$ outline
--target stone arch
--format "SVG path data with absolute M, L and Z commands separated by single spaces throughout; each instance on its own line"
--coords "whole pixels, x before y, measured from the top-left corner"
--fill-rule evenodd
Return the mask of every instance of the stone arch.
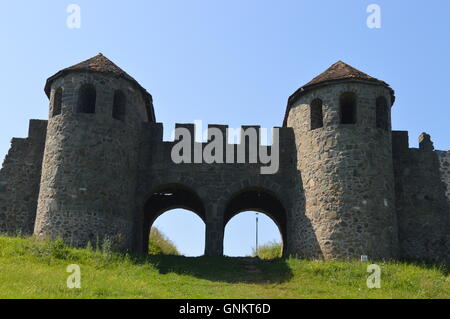
M 340 95 L 339 101 L 340 111 L 340 123 L 343 124 L 355 124 L 357 121 L 357 98 L 355 93 L 353 92 L 345 92 Z
M 53 96 L 52 111 L 52 117 L 61 114 L 62 108 L 62 97 L 63 91 L 62 87 L 58 87 L 55 91 Z
M 94 85 L 90 84 L 84 84 L 82 85 L 81 85 L 78 92 L 77 113 L 95 113 L 96 103 L 96 89 Z
M 232 195 L 225 206 L 223 214 L 223 226 L 224 230 L 229 221 L 238 214 L 245 211 L 255 211 L 263 213 L 272 219 L 279 229 L 283 243 L 283 256 L 285 256 L 288 241 L 287 234 L 287 218 L 288 216 L 287 211 L 280 198 L 271 190 L 258 186 L 244 188 Z
M 152 225 L 157 218 L 165 212 L 176 208 L 180 208 L 188 210 L 199 216 L 206 225 L 206 215 L 205 206 L 202 200 L 193 189 L 183 184 L 173 183 L 175 184 L 167 184 L 156 186 L 145 201 L 143 208 L 142 241 L 142 252 L 147 253 L 149 233 Z
M 273 180 L 271 175 L 255 175 L 255 176 L 239 180 L 227 186 L 227 188 L 223 190 L 222 194 L 218 200 L 217 203 L 219 207 L 225 207 L 233 196 L 243 190 L 249 188 L 258 188 L 266 190 L 270 192 L 280 200 L 284 207 L 289 207 L 289 197 L 286 192 L 284 187 L 278 182 Z

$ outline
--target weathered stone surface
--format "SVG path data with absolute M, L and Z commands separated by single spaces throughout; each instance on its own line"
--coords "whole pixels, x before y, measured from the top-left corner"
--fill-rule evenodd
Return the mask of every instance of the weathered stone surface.
M 450 244 L 450 211 L 448 197 L 446 190 L 449 184 L 449 178 L 442 174 L 446 160 L 446 152 L 435 152 L 428 148 L 422 148 L 418 149 L 408 148 L 407 132 L 395 132 L 397 136 L 403 135 L 403 146 L 399 143 L 394 146 L 394 164 L 397 214 L 399 226 L 399 237 L 401 256 L 410 258 L 426 260 L 440 260 L 449 258 Z M 441 164 L 439 160 L 439 154 L 443 155 Z
M 446 150 L 448 151 L 436 151 L 437 154 L 439 159 L 440 167 L 441 179 L 444 184 L 446 187 L 446 195 L 450 206 L 450 150 Z
M 297 231 L 296 241 L 304 244 L 303 255 L 310 257 L 323 257 L 327 259 L 340 258 L 352 258 L 366 254 L 372 258 L 394 258 L 398 256 L 397 227 L 395 212 L 394 181 L 392 161 L 390 130 L 386 131 L 375 126 L 375 101 L 381 95 L 390 101 L 390 91 L 381 85 L 360 83 L 337 83 L 306 92 L 290 108 L 287 125 L 294 128 L 297 153 L 297 165 L 303 185 L 297 185 L 300 190 L 303 186 L 306 201 L 304 221 L 299 224 L 303 225 Z M 352 91 L 356 97 L 356 124 L 340 124 L 340 95 Z M 323 103 L 324 127 L 310 129 L 310 102 L 316 99 L 321 99 Z M 303 227 L 312 227 L 313 233 L 309 232 Z
M 47 121 L 35 120 L 30 120 L 29 138 L 13 138 L 11 142 L 11 147 L 5 158 L 0 174 L 0 233 L 31 235 L 33 231 L 36 214 L 37 201 L 39 190 L 39 185 L 41 173 L 41 165 L 45 142 Z
M 425 133 L 422 133 L 419 137 L 419 149 L 420 149 L 424 151 L 430 151 L 428 152 L 434 151 L 434 148 L 433 143 L 429 134 Z
M 83 246 L 88 242 L 106 237 L 120 237 L 123 241 L 122 246 L 130 248 L 133 222 L 133 206 L 136 184 L 139 150 L 139 135 L 142 122 L 147 121 L 146 108 L 141 92 L 135 90 L 129 81 L 98 73 L 84 73 L 76 72 L 60 77 L 52 82 L 52 94 L 59 87 L 63 87 L 62 104 L 62 113 L 48 119 L 47 137 L 44 155 L 35 229 L 35 234 L 39 237 L 62 237 L 70 240 L 74 245 Z M 86 83 L 93 84 L 97 92 L 96 97 L 95 113 L 76 113 L 79 88 Z M 116 120 L 112 116 L 112 109 L 114 92 L 119 89 L 127 94 L 127 111 L 125 121 Z

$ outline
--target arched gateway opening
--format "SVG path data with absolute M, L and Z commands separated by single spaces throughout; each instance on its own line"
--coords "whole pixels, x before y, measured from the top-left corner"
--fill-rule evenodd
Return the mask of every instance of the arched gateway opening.
M 142 232 L 142 252 L 147 253 L 149 244 L 149 236 L 152 225 L 153 225 L 158 217 L 168 211 L 179 208 L 191 211 L 197 215 L 205 223 L 205 210 L 202 201 L 194 191 L 183 185 L 174 184 L 172 185 L 166 185 L 156 188 L 151 194 L 151 195 L 144 205 L 144 216 Z
M 282 240 L 279 228 L 272 218 L 263 213 L 252 211 L 245 211 L 239 213 L 232 217 L 225 227 L 223 248 L 225 256 L 232 257 L 244 257 L 257 255 L 262 258 L 266 258 L 270 259 L 280 257 L 282 252 L 281 249 Z
M 287 219 L 286 212 L 280 200 L 270 191 L 260 188 L 248 188 L 234 195 L 227 205 L 224 215 L 224 229 L 232 218 L 240 213 L 250 211 L 263 213 L 272 219 L 277 226 L 281 235 L 282 243 L 282 255 L 285 256 L 287 239 L 286 223 Z M 253 223 L 247 227 L 254 227 Z

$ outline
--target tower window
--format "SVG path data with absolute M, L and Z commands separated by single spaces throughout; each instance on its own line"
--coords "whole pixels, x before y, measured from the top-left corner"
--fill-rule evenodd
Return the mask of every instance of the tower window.
M 57 115 L 61 114 L 62 100 L 62 88 L 58 88 L 55 92 L 53 97 L 52 116 L 53 117 Z
M 96 99 L 96 91 L 94 86 L 90 84 L 83 84 L 79 90 L 79 94 L 77 108 L 77 113 L 95 113 Z
M 381 96 L 376 99 L 376 127 L 385 130 L 389 130 L 389 112 L 387 102 L 385 97 Z
M 322 104 L 322 100 L 318 99 L 315 99 L 311 102 L 310 107 L 311 131 L 317 128 L 323 127 L 323 115 Z
M 125 113 L 126 99 L 125 94 L 120 90 L 116 90 L 114 94 L 113 105 L 113 109 L 112 114 L 113 118 L 119 120 L 124 121 L 125 117 Z
M 354 93 L 350 92 L 346 92 L 341 95 L 340 100 L 340 119 L 342 124 L 355 124 L 356 122 L 356 97 Z

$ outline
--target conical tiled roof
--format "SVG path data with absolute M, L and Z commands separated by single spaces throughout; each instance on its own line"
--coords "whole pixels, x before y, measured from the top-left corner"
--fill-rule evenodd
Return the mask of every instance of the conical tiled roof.
M 147 106 L 148 110 L 149 119 L 155 121 L 152 101 L 152 97 L 138 82 L 110 60 L 101 53 L 99 54 L 89 59 L 62 70 L 47 79 L 45 87 L 45 92 L 49 98 L 50 96 L 50 91 L 52 82 L 57 78 L 66 74 L 70 72 L 96 72 L 109 74 L 117 77 L 125 79 L 131 82 L 142 92 L 145 102 Z
M 341 61 L 338 61 L 331 66 L 325 71 L 311 80 L 311 81 L 302 86 L 289 97 L 288 102 L 287 108 L 284 121 L 284 125 L 286 125 L 287 117 L 290 107 L 299 97 L 307 91 L 314 88 L 331 83 L 335 82 L 348 81 L 356 81 L 374 83 L 380 84 L 386 87 L 390 90 L 393 102 L 395 98 L 393 89 L 385 82 L 368 75 L 345 63 Z
M 356 79 L 383 82 L 368 75 L 341 61 L 338 61 L 330 67 L 325 71 L 303 86 L 303 87 L 307 87 L 313 85 L 321 83 L 321 82 L 338 80 L 345 79 Z

